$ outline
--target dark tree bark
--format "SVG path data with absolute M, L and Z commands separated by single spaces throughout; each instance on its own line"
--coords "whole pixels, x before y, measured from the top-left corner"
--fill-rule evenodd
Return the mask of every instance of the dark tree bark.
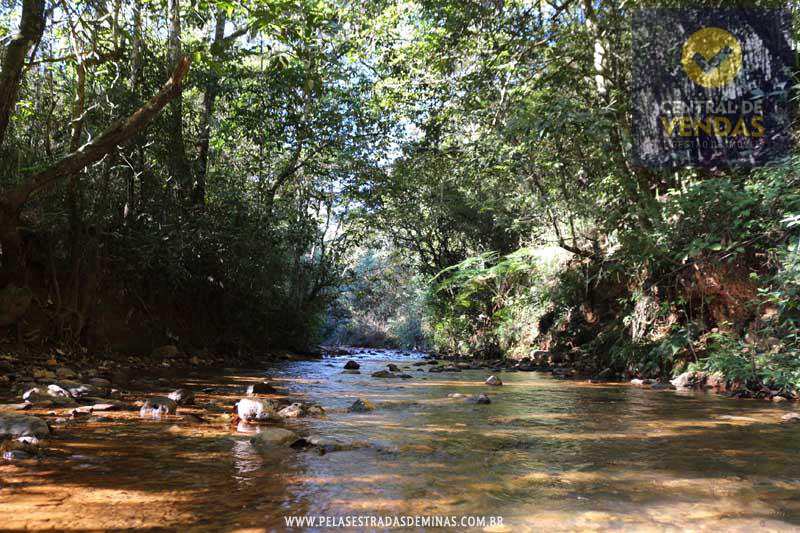
M 169 131 L 171 143 L 169 160 L 171 176 L 184 200 L 188 200 L 191 194 L 193 180 L 184 142 L 183 121 L 182 91 L 180 89 L 170 103 L 170 122 Z M 168 60 L 171 65 L 176 65 L 182 56 L 182 46 L 180 8 L 180 0 L 168 0 L 169 29 L 168 48 Z
M 193 193 L 193 204 L 202 206 L 205 202 L 206 180 L 211 130 L 211 120 L 213 116 L 215 100 L 219 90 L 217 77 L 216 73 L 212 73 L 206 87 L 203 100 L 203 111 L 200 122 L 200 137 L 198 149 L 198 168 Z M 217 12 L 213 42 L 211 46 L 212 56 L 215 60 L 220 58 L 225 46 L 224 30 L 226 21 L 225 11 L 220 7 Z
M 22 77 L 27 54 L 41 39 L 45 25 L 45 0 L 24 0 L 22 14 L 19 31 L 10 42 L 6 50 L 0 73 L 0 146 L 2 146 L 13 108 L 16 104 L 19 87 Z

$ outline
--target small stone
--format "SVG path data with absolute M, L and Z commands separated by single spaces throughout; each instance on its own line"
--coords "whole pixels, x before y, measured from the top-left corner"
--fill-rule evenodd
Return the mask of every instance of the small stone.
M 400 368 L 396 365 L 392 363 L 391 363 L 387 365 L 387 369 L 391 372 L 399 372 L 400 370 Z
M 324 411 L 320 406 L 313 404 L 307 404 L 300 402 L 295 402 L 277 412 L 277 415 L 283 418 L 299 418 L 307 416 L 319 416 L 324 415 Z
M 14 449 L 16 450 L 11 450 L 3 452 L 3 459 L 7 461 L 14 461 L 31 459 L 32 455 L 22 450 Z
M 374 410 L 374 405 L 367 400 L 357 399 L 348 409 L 349 412 L 359 412 L 357 413 L 368 412 Z
M 267 382 L 260 382 L 248 386 L 247 391 L 246 391 L 248 395 L 261 394 L 274 394 L 278 393 L 277 389 Z
M 290 445 L 295 442 L 299 438 L 297 434 L 289 430 L 275 427 L 262 427 L 260 431 L 257 434 L 250 438 L 250 442 L 255 445 L 270 446 L 279 446 Z
M 47 365 L 53 367 L 57 365 L 58 364 L 57 360 L 53 357 L 50 357 L 46 362 Z
M 58 379 L 73 379 L 77 377 L 77 373 L 73 370 L 67 367 L 58 367 L 56 370 L 56 375 Z
M 503 384 L 501 380 L 497 376 L 493 375 L 490 376 L 490 377 L 486 379 L 485 384 L 491 386 L 502 386 Z
M 151 357 L 158 359 L 172 359 L 178 357 L 180 354 L 180 350 L 174 345 L 164 345 L 152 350 Z
M 177 389 L 169 394 L 168 397 L 174 401 L 180 406 L 189 405 L 193 405 L 195 401 L 195 397 L 194 393 L 190 390 L 186 389 Z
M 353 360 L 349 360 L 344 364 L 344 369 L 349 370 L 357 370 L 361 367 L 358 363 Z
M 56 374 L 50 370 L 42 369 L 33 369 L 33 377 L 38 380 L 43 380 L 54 379 L 56 378 Z
M 99 389 L 111 389 L 111 383 L 109 380 L 102 378 L 95 377 L 88 380 L 89 384 Z
M 159 417 L 166 414 L 175 414 L 177 407 L 177 405 L 175 401 L 167 397 L 155 397 L 147 398 L 140 410 L 140 416 L 144 417 L 147 416 Z

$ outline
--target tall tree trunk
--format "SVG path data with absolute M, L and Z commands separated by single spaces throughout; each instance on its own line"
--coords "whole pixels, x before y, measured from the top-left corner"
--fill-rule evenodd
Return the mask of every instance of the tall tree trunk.
M 192 176 L 185 148 L 183 131 L 182 92 L 180 90 L 170 104 L 170 158 L 171 176 L 177 185 L 182 198 L 188 199 L 191 194 Z M 168 47 L 168 61 L 171 67 L 175 66 L 182 56 L 180 5 L 180 0 L 168 0 L 169 30 Z
M 45 0 L 24 0 L 19 32 L 12 39 L 6 49 L 0 73 L 0 146 L 2 146 L 10 118 L 11 112 L 17 101 L 18 91 L 23 73 L 23 67 L 28 53 L 41 39 L 45 25 Z
M 0 72 L 0 148 L 4 142 L 12 111 L 17 102 L 19 87 L 23 74 L 26 57 L 31 49 L 36 46 L 42 37 L 45 25 L 45 0 L 24 0 L 19 30 L 6 48 Z M 25 268 L 21 237 L 18 228 L 18 210 L 4 198 L 0 198 L 0 243 L 2 250 L 4 284 L 14 282 L 21 286 L 25 284 Z
M 138 96 L 140 92 L 140 84 L 142 68 L 143 28 L 141 5 L 141 0 L 134 0 L 132 8 L 133 22 L 131 61 L 131 68 L 129 82 L 131 92 Z M 130 216 L 137 210 L 136 183 L 137 175 L 143 178 L 144 150 L 140 139 L 135 139 L 131 168 L 126 178 L 126 201 L 123 211 L 123 218 Z M 142 185 L 139 190 L 145 190 Z
M 215 100 L 218 93 L 218 78 L 216 72 L 212 72 L 207 83 L 203 101 L 203 111 L 200 121 L 200 135 L 198 155 L 198 167 L 196 180 L 194 188 L 193 202 L 196 206 L 205 204 L 206 181 L 211 130 L 211 121 L 213 116 Z M 213 41 L 211 47 L 213 59 L 219 59 L 222 55 L 225 45 L 224 31 L 226 20 L 225 11 L 218 7 Z

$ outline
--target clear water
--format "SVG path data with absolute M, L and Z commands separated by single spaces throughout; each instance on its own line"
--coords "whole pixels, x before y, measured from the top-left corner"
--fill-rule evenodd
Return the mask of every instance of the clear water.
M 175 381 L 196 388 L 216 386 L 219 390 L 197 398 L 229 408 L 250 382 L 267 376 L 291 395 L 320 403 L 329 413 L 324 419 L 301 419 L 286 426 L 304 435 L 319 435 L 355 445 L 354 449 L 323 454 L 286 448 L 265 453 L 254 448 L 245 435 L 232 430 L 220 415 L 203 425 L 176 418 L 142 422 L 129 413 L 109 413 L 109 420 L 81 422 L 59 430 L 52 443 L 61 456 L 34 463 L 0 466 L 0 528 L 89 528 L 158 527 L 211 530 L 285 530 L 285 515 L 502 516 L 506 531 L 547 530 L 800 530 L 800 425 L 780 424 L 780 417 L 795 406 L 725 399 L 711 394 L 645 390 L 622 384 L 595 384 L 558 380 L 541 373 L 500 373 L 503 387 L 484 386 L 487 370 L 435 374 L 410 365 L 422 356 L 383 351 L 354 357 L 362 366 L 360 376 L 340 373 L 346 357 L 309 362 L 285 362 L 259 373 L 236 372 Z M 392 360 L 414 379 L 376 379 L 369 375 Z M 489 394 L 491 405 L 468 404 L 449 393 Z M 374 412 L 358 414 L 345 410 L 358 397 L 377 405 Z

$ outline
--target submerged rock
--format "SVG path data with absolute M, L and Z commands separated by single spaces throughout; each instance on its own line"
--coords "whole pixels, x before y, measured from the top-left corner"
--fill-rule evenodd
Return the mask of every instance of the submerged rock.
M 397 377 L 393 373 L 386 370 L 382 370 L 382 371 L 373 372 L 371 375 L 372 377 L 381 378 L 392 378 Z
M 147 398 L 140 410 L 140 416 L 144 417 L 148 416 L 157 417 L 167 414 L 175 414 L 177 407 L 177 403 L 173 400 L 167 397 L 155 397 Z
M 248 395 L 261 394 L 275 394 L 278 392 L 276 388 L 267 382 L 262 382 L 249 385 L 246 391 Z
M 361 374 L 360 370 L 350 369 L 346 369 L 341 372 L 343 374 L 350 374 L 352 375 Z
M 400 370 L 400 368 L 396 365 L 392 363 L 391 363 L 387 365 L 387 369 L 391 372 L 399 372 Z
M 368 412 L 374 410 L 374 405 L 367 400 L 357 399 L 348 409 L 349 412 Z
M 656 382 L 651 385 L 651 389 L 654 390 L 674 390 L 675 388 L 672 384 L 668 383 L 666 383 Z
M 29 436 L 39 438 L 43 438 L 49 435 L 50 431 L 46 422 L 39 417 L 24 415 L 7 413 L 9 414 L 0 414 L 0 438 L 13 438 Z
M 194 393 L 190 390 L 186 389 L 177 389 L 169 394 L 168 398 L 174 401 L 180 406 L 189 405 L 193 405 L 195 402 L 195 397 Z
M 781 419 L 783 423 L 800 423 L 800 413 L 795 412 L 791 412 L 782 416 Z
M 490 376 L 490 377 L 486 379 L 485 384 L 491 386 L 502 386 L 503 384 L 501 380 L 497 376 L 493 375 Z
M 361 367 L 360 366 L 356 361 L 352 360 L 348 360 L 344 366 L 344 369 L 349 370 L 357 370 Z
M 250 442 L 255 445 L 268 446 L 288 446 L 298 440 L 298 435 L 290 430 L 274 427 L 262 427 L 255 435 L 250 438 Z
M 485 394 L 481 393 L 475 396 L 469 396 L 465 399 L 467 403 L 483 404 L 490 404 L 491 402 L 490 398 Z

